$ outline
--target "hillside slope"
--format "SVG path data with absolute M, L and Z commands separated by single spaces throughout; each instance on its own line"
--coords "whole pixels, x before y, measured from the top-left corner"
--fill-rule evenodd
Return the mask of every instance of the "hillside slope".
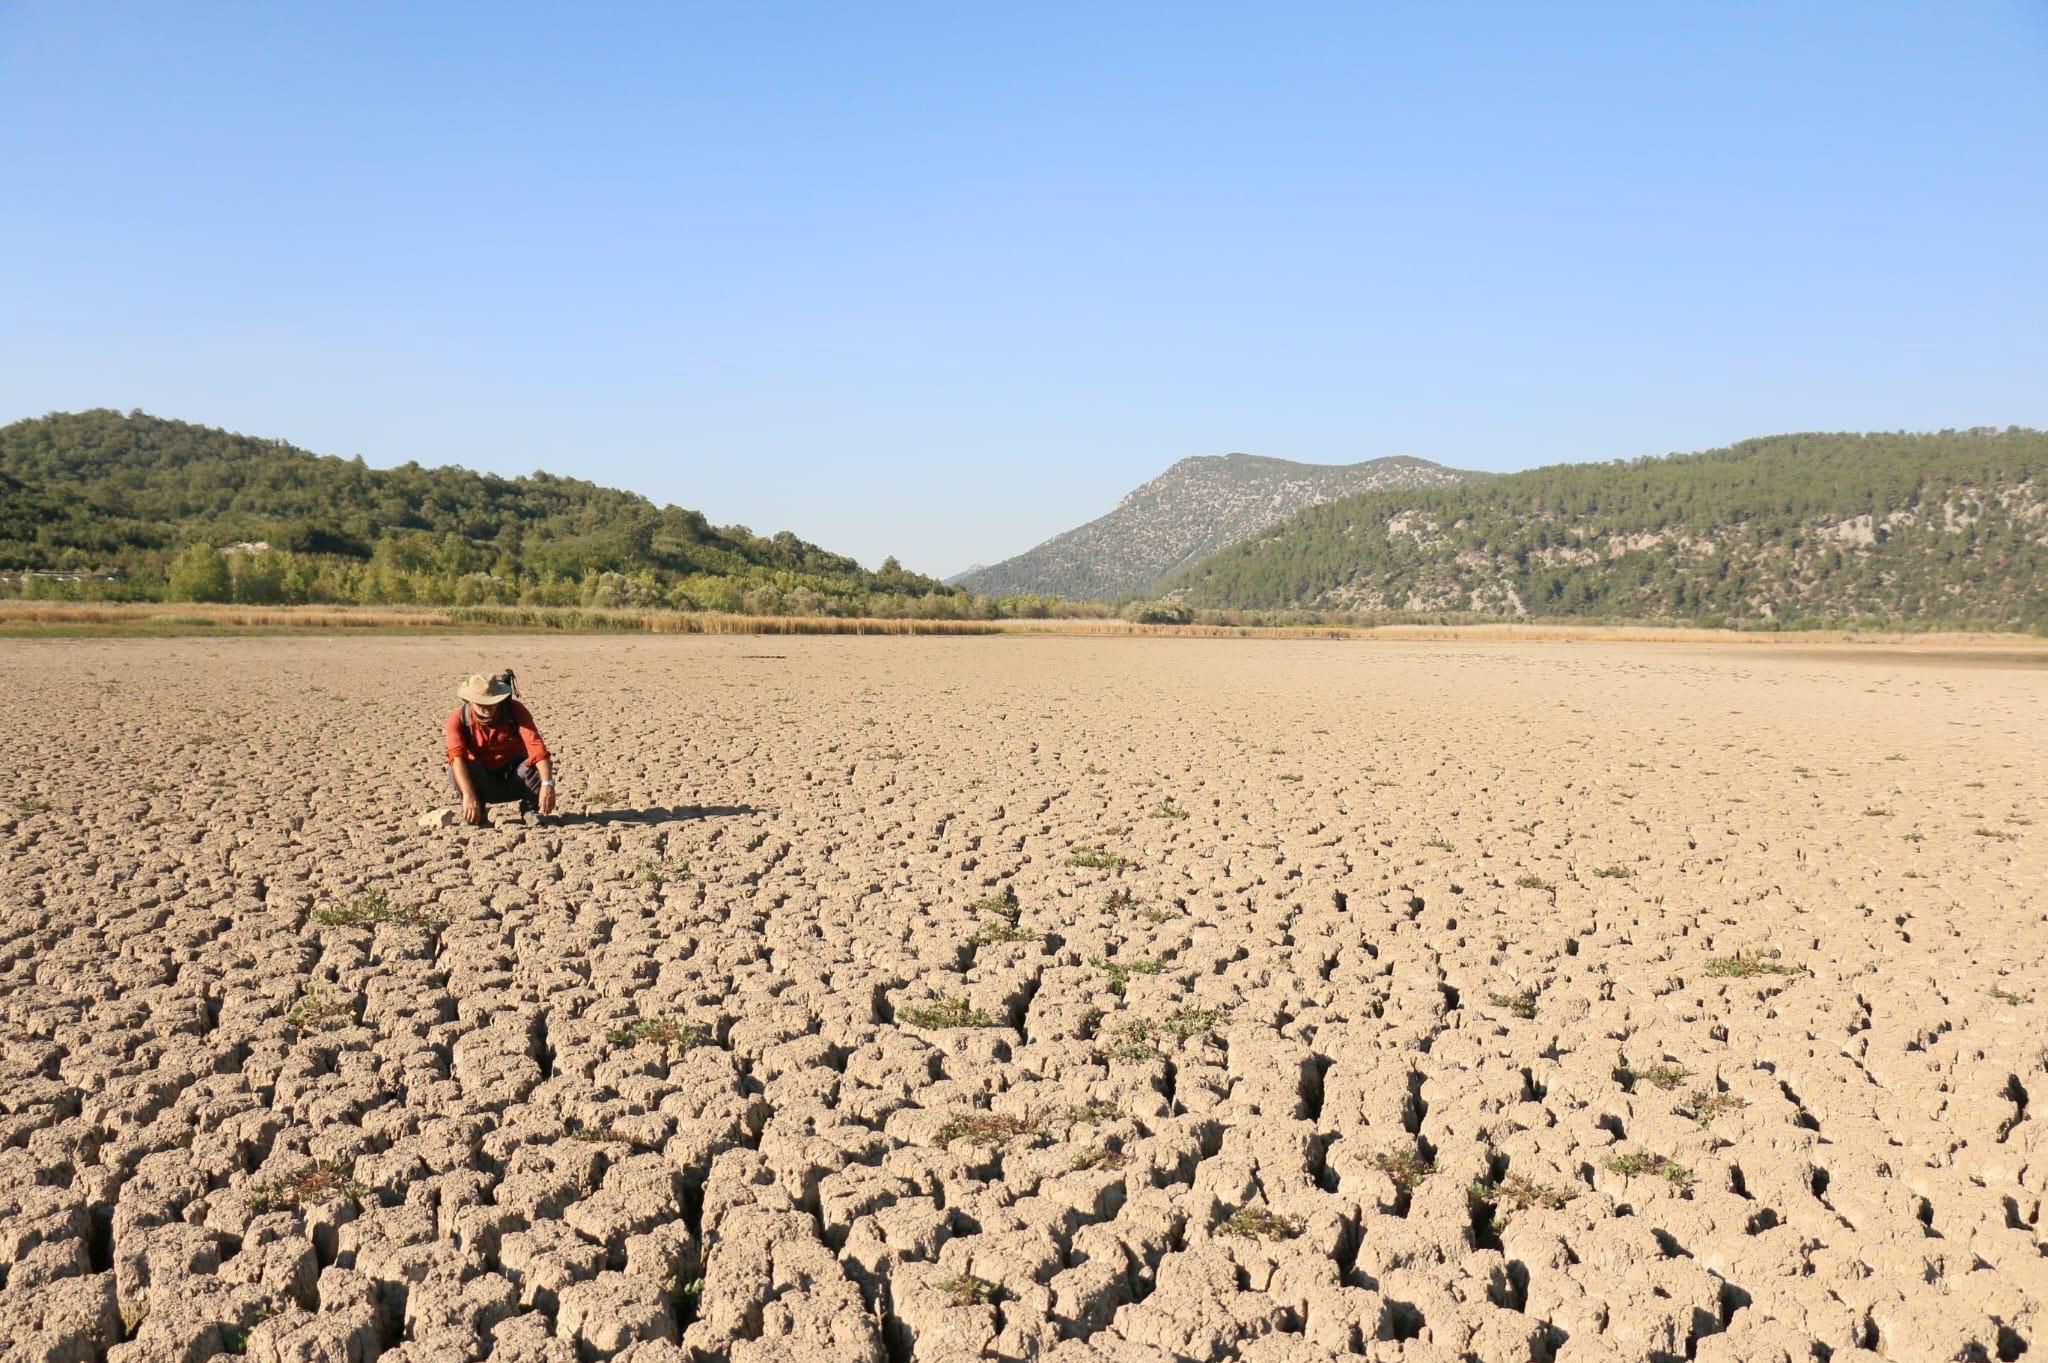
M 1980 429 L 1926 434 L 1807 434 L 1770 437 L 1698 454 L 1615 463 L 1554 466 L 1444 489 L 1369 493 L 1324 504 L 1175 576 L 1168 594 L 1193 606 L 1686 619 L 1720 616 L 1739 621 L 1861 617 L 2019 627 L 2048 626 L 2048 432 Z
M 368 468 L 362 461 L 313 454 L 288 444 L 141 414 L 97 410 L 55 414 L 0 427 L 0 567 L 51 570 L 89 568 L 122 570 L 146 593 L 165 584 L 175 557 L 189 546 L 267 545 L 229 557 L 238 594 L 246 574 L 254 592 L 317 600 L 513 599 L 541 584 L 582 583 L 610 575 L 609 596 L 637 598 L 630 604 L 693 604 L 672 598 L 675 585 L 692 580 L 725 605 L 733 593 L 713 590 L 709 581 L 831 598 L 878 592 L 919 596 L 944 591 L 937 582 L 887 564 L 879 574 L 786 532 L 763 538 L 742 527 L 715 527 L 698 511 L 657 506 L 637 494 L 543 473 L 509 479 L 453 467 Z
M 1235 453 L 1184 459 L 1125 496 L 1110 513 L 995 565 L 970 570 L 953 580 L 972 591 L 1004 596 L 1028 593 L 1108 600 L 1147 590 L 1160 579 L 1314 505 L 1366 490 L 1450 485 L 1475 476 L 1417 459 L 1396 456 L 1350 465 L 1320 465 Z

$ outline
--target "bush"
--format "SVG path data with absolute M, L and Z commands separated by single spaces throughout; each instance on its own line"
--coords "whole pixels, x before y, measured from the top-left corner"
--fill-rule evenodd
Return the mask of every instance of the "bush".
M 229 570 L 221 555 L 212 545 L 194 544 L 182 551 L 171 565 L 166 592 L 167 600 L 191 602 L 226 602 L 231 598 L 232 584 Z

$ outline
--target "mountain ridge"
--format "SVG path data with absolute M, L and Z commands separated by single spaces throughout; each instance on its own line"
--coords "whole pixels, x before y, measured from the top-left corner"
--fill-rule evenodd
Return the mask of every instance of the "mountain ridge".
M 1121 497 L 1109 512 L 996 564 L 967 571 L 950 580 L 970 590 L 995 596 L 1036 595 L 1111 600 L 1146 591 L 1165 577 L 1285 519 L 1294 512 L 1349 493 L 1384 487 L 1439 485 L 1488 476 L 1449 468 L 1411 456 L 1392 456 L 1350 464 L 1313 464 L 1239 452 L 1185 457 Z

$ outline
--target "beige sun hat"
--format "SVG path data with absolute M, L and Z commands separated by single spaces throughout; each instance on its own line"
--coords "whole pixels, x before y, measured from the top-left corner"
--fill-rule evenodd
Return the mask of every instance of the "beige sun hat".
M 472 674 L 458 689 L 458 697 L 469 703 L 488 706 L 498 704 L 516 693 L 509 672 L 493 676 L 482 674 Z

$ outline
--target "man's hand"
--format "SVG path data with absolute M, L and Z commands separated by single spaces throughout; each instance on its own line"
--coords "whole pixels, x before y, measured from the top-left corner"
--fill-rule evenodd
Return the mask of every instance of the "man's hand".
M 463 798 L 462 811 L 463 820 L 466 824 L 477 825 L 482 822 L 485 808 L 482 801 L 474 794 L 465 794 Z
M 554 814 L 556 807 L 556 790 L 551 784 L 542 787 L 539 793 L 538 802 L 539 813 L 545 816 Z

